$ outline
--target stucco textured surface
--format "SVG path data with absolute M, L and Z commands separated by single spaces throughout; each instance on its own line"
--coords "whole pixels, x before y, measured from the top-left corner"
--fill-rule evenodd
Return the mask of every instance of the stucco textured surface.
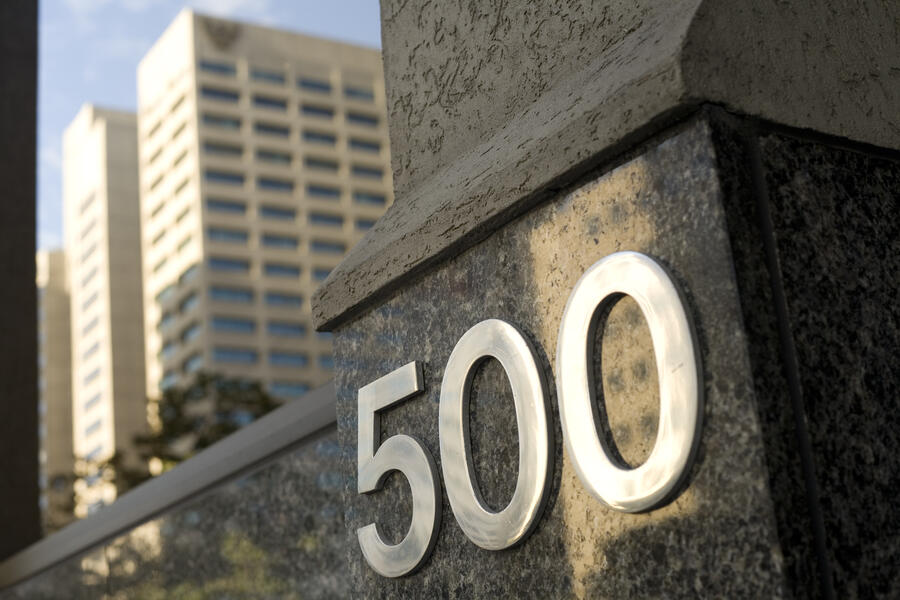
M 561 182 L 585 174 L 702 103 L 715 103 L 744 114 L 887 147 L 900 148 L 900 72 L 894 58 L 900 54 L 900 3 L 875 0 L 807 2 L 696 0 L 596 3 L 585 0 L 529 3 L 455 1 L 443 3 L 387 0 L 381 6 L 396 201 L 383 219 L 330 276 L 313 298 L 313 314 L 319 325 L 329 328 L 365 308 L 367 299 L 389 293 L 392 286 L 487 236 L 492 230 L 555 193 Z
M 722 189 L 709 125 L 700 120 L 688 123 L 643 154 L 528 213 L 484 241 L 428 273 L 367 314 L 339 328 L 336 334 L 338 425 L 351 588 L 356 597 L 522 598 L 727 597 L 782 597 L 787 591 L 749 365 L 721 200 Z M 402 475 L 390 475 L 385 490 L 365 496 L 356 494 L 356 391 L 365 384 L 413 359 L 425 361 L 425 393 L 382 413 L 381 438 L 403 432 L 420 438 L 440 465 L 437 424 L 439 389 L 445 363 L 456 341 L 471 326 L 486 318 L 504 318 L 521 328 L 541 350 L 541 360 L 551 383 L 558 326 L 568 294 L 581 273 L 602 256 L 624 249 L 641 251 L 660 259 L 674 274 L 698 328 L 705 378 L 705 421 L 698 457 L 685 490 L 670 504 L 645 514 L 630 515 L 609 510 L 587 494 L 562 451 L 555 394 L 550 399 L 555 421 L 555 465 L 549 504 L 534 534 L 518 547 L 498 552 L 485 551 L 470 543 L 459 528 L 444 496 L 442 525 L 434 554 L 418 574 L 398 579 L 382 578 L 367 566 L 356 541 L 356 528 L 374 521 L 394 543 L 407 531 L 411 511 L 408 487 Z M 657 397 L 654 362 L 642 317 L 631 301 L 622 301 L 610 312 L 600 343 L 602 393 L 610 424 L 608 432 L 625 459 L 635 465 L 645 457 L 655 431 Z M 517 435 L 508 384 L 497 364 L 489 362 L 476 376 L 470 426 L 476 475 L 489 504 L 499 509 L 509 501 L 517 470 Z

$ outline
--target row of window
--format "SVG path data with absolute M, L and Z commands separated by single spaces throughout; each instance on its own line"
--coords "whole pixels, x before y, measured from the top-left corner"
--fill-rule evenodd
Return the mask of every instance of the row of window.
M 310 389 L 309 383 L 293 380 L 277 380 L 268 383 L 268 389 L 271 394 L 278 397 L 286 399 L 292 399 L 300 397 L 306 394 Z M 160 383 L 160 389 L 165 390 L 175 385 L 178 376 L 176 372 L 172 371 L 167 371 L 164 375 Z M 192 361 L 189 365 L 187 360 L 185 366 L 188 366 L 195 371 L 202 367 L 202 356 L 198 355 L 188 360 Z
M 239 102 L 240 96 L 239 91 L 206 86 L 202 86 L 200 91 L 201 97 L 211 100 L 233 103 Z M 288 100 L 283 97 L 275 97 L 258 94 L 254 94 L 251 99 L 254 107 L 285 112 L 288 108 Z M 299 105 L 299 111 L 302 115 L 313 118 L 330 119 L 334 118 L 336 111 L 332 106 L 304 102 Z M 345 120 L 352 124 L 368 127 L 377 127 L 380 121 L 378 116 L 370 113 L 351 110 L 345 110 Z M 177 136 L 177 131 L 173 138 Z
M 218 227 L 207 227 L 207 236 L 212 241 L 223 243 L 247 244 L 249 237 L 248 231 L 243 229 L 234 229 Z M 299 245 L 299 237 L 292 235 L 264 233 L 260 237 L 261 246 L 280 249 L 297 249 Z M 340 255 L 346 251 L 346 245 L 340 242 L 312 239 L 309 243 L 310 251 L 314 253 Z
M 328 94 L 332 93 L 332 83 L 326 78 L 307 76 L 299 76 L 296 81 L 297 87 L 303 90 L 316 93 Z M 237 69 L 234 63 L 221 61 L 207 60 L 200 60 L 197 67 L 201 71 L 227 77 L 236 77 Z M 275 70 L 256 67 L 250 67 L 250 79 L 270 84 L 283 85 L 288 81 L 284 71 Z M 374 101 L 374 92 L 372 88 L 360 85 L 345 84 L 343 88 L 344 96 L 349 99 L 360 101 Z
M 247 204 L 241 201 L 216 198 L 208 198 L 206 205 L 208 210 L 212 212 L 241 216 L 247 215 Z M 298 212 L 291 208 L 262 205 L 259 209 L 259 216 L 263 218 L 282 220 L 295 220 Z M 307 216 L 309 224 L 336 227 L 342 227 L 344 223 L 344 217 L 340 215 L 320 212 L 310 211 Z M 356 229 L 366 230 L 372 227 L 375 221 L 371 219 L 356 218 L 355 223 Z
M 243 156 L 245 150 L 241 145 L 215 141 L 205 141 L 202 148 L 206 154 L 224 157 L 239 158 Z M 286 165 L 290 165 L 294 159 L 290 152 L 270 149 L 257 148 L 255 154 L 256 159 L 262 162 Z M 304 167 L 311 169 L 332 172 L 337 172 L 339 168 L 339 161 L 323 158 L 306 156 L 303 162 Z M 377 166 L 358 164 L 352 164 L 350 170 L 351 175 L 371 179 L 382 179 L 384 175 L 383 169 Z
M 225 171 L 214 169 L 205 169 L 203 178 L 210 183 L 229 186 L 243 186 L 245 182 L 245 175 L 239 172 Z M 263 191 L 280 192 L 289 193 L 293 192 L 295 185 L 293 180 L 267 176 L 256 176 L 256 189 Z M 341 198 L 342 191 L 340 187 L 322 184 L 316 184 L 310 183 L 305 186 L 305 193 L 309 197 L 333 200 Z M 357 190 L 352 190 L 353 201 L 359 204 L 382 206 L 386 205 L 386 198 L 384 194 L 376 192 Z
M 217 256 L 210 256 L 207 263 L 211 271 L 227 273 L 246 273 L 250 271 L 251 263 L 249 259 Z M 297 264 L 274 262 L 263 262 L 262 273 L 267 276 L 282 278 L 299 278 L 301 274 L 301 267 Z M 324 281 L 330 273 L 330 268 L 314 267 L 311 274 L 314 281 Z
M 203 112 L 202 119 L 203 124 L 214 128 L 232 130 L 239 130 L 242 125 L 242 118 Z M 254 121 L 253 126 L 254 132 L 261 135 L 283 138 L 289 138 L 291 131 L 291 126 L 284 124 L 273 123 L 258 121 Z M 301 130 L 301 137 L 306 143 L 335 146 L 338 136 L 332 132 L 307 129 Z M 352 150 L 373 153 L 379 153 L 382 145 L 379 141 L 351 136 L 348 140 L 348 147 Z
M 259 353 L 256 349 L 225 346 L 214 346 L 212 358 L 214 362 L 232 364 L 255 364 L 259 362 Z M 268 363 L 273 366 L 294 367 L 304 367 L 309 366 L 310 362 L 307 354 L 301 352 L 277 351 L 273 350 L 268 352 Z M 332 355 L 320 355 L 317 361 L 319 368 L 332 369 L 334 365 Z

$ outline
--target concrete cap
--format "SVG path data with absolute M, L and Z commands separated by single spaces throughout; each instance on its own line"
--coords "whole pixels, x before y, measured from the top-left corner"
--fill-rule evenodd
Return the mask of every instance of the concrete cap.
M 585 0 L 520 3 L 431 3 L 383 0 L 381 10 L 396 202 L 315 293 L 311 304 L 318 329 L 331 329 L 388 295 L 408 278 L 461 251 L 576 178 L 707 102 L 741 114 L 888 148 L 900 148 L 900 3 L 881 0 L 746 0 L 686 0 L 597 3 Z

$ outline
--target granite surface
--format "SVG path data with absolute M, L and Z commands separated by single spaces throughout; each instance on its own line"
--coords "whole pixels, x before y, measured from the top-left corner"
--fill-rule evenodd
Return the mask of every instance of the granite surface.
M 643 154 L 604 174 L 599 174 L 507 225 L 484 241 L 421 277 L 369 312 L 337 329 L 335 340 L 337 408 L 350 584 L 354 597 L 528 598 L 721 597 L 783 597 L 788 591 L 750 365 L 721 198 L 723 191 L 710 126 L 701 118 L 677 127 Z M 551 383 L 557 332 L 564 304 L 577 278 L 596 260 L 618 250 L 635 250 L 654 256 L 669 268 L 683 292 L 699 333 L 706 399 L 703 430 L 697 459 L 684 490 L 669 504 L 645 514 L 624 514 L 606 508 L 586 493 L 562 450 L 555 394 L 550 391 L 556 446 L 550 501 L 533 535 L 518 547 L 498 552 L 482 550 L 466 540 L 443 496 L 443 521 L 433 556 L 416 575 L 395 579 L 382 578 L 368 567 L 358 547 L 355 529 L 375 521 L 391 541 L 398 541 L 408 527 L 410 516 L 409 488 L 401 475 L 391 475 L 384 491 L 362 496 L 356 493 L 356 389 L 413 359 L 425 361 L 425 393 L 382 413 L 381 436 L 407 433 L 421 439 L 440 466 L 437 424 L 439 386 L 445 363 L 456 341 L 470 326 L 489 317 L 513 322 L 534 342 Z M 593 354 L 602 366 L 599 379 L 609 426 L 597 434 L 609 436 L 626 462 L 637 465 L 648 453 L 657 422 L 655 367 L 646 328 L 632 301 L 623 299 L 610 310 Z M 470 428 L 477 479 L 489 505 L 500 508 L 511 496 L 516 470 L 517 435 L 507 380 L 496 364 L 489 360 L 476 376 Z
M 784 326 L 790 333 L 790 353 L 785 359 L 788 366 L 795 369 L 800 402 L 807 425 L 814 473 L 820 498 L 826 553 L 836 598 L 894 598 L 900 589 L 900 519 L 893 501 L 900 487 L 900 427 L 896 416 L 900 395 L 900 306 L 897 302 L 900 279 L 900 155 L 873 154 L 871 149 L 841 147 L 776 133 L 764 133 L 759 142 L 784 303 Z
M 592 169 L 619 159 L 621 154 L 706 102 L 746 115 L 887 147 L 900 148 L 897 57 L 900 53 L 900 3 L 877 0 L 799 2 L 702 0 L 592 2 L 587 0 L 433 2 L 389 0 L 382 3 L 383 43 L 396 201 L 372 232 L 350 252 L 313 298 L 313 313 L 319 325 L 331 328 L 381 300 L 397 286 L 474 243 Z
M 349 595 L 345 564 L 344 529 L 339 494 L 341 476 L 338 470 L 339 450 L 333 428 L 246 475 L 187 502 L 113 540 L 85 556 L 72 559 L 7 590 L 0 591 L 0 600 L 26 599 L 95 598 L 150 600 L 173 598 L 198 599 L 238 598 L 331 599 Z

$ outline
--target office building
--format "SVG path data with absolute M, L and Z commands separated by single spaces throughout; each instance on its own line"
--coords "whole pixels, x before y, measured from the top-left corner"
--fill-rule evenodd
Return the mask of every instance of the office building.
M 118 452 L 124 465 L 140 468 L 141 464 L 133 449 L 134 436 L 145 430 L 147 419 L 144 373 L 140 244 L 137 160 L 136 122 L 133 114 L 85 105 L 63 134 L 63 190 L 65 246 L 70 284 L 73 446 L 75 455 L 87 469 L 87 476 L 76 482 L 76 515 L 81 516 L 113 500 L 117 492 L 116 485 L 101 473 L 90 473 L 90 465 L 106 461 Z
M 36 275 L 38 306 L 38 364 L 40 467 L 40 478 L 42 524 L 45 534 L 57 530 L 73 519 L 72 475 L 74 471 L 72 421 L 72 408 L 70 348 L 70 303 L 66 280 L 64 253 L 60 250 L 38 252 L 36 258 Z
M 146 348 L 147 393 L 152 396 L 173 385 L 184 385 L 199 371 L 262 382 L 273 395 L 287 401 L 332 378 L 331 340 L 313 331 L 308 302 L 313 290 L 393 201 L 381 57 L 379 51 L 269 28 L 210 18 L 185 9 L 140 62 L 138 73 L 138 118 Z

